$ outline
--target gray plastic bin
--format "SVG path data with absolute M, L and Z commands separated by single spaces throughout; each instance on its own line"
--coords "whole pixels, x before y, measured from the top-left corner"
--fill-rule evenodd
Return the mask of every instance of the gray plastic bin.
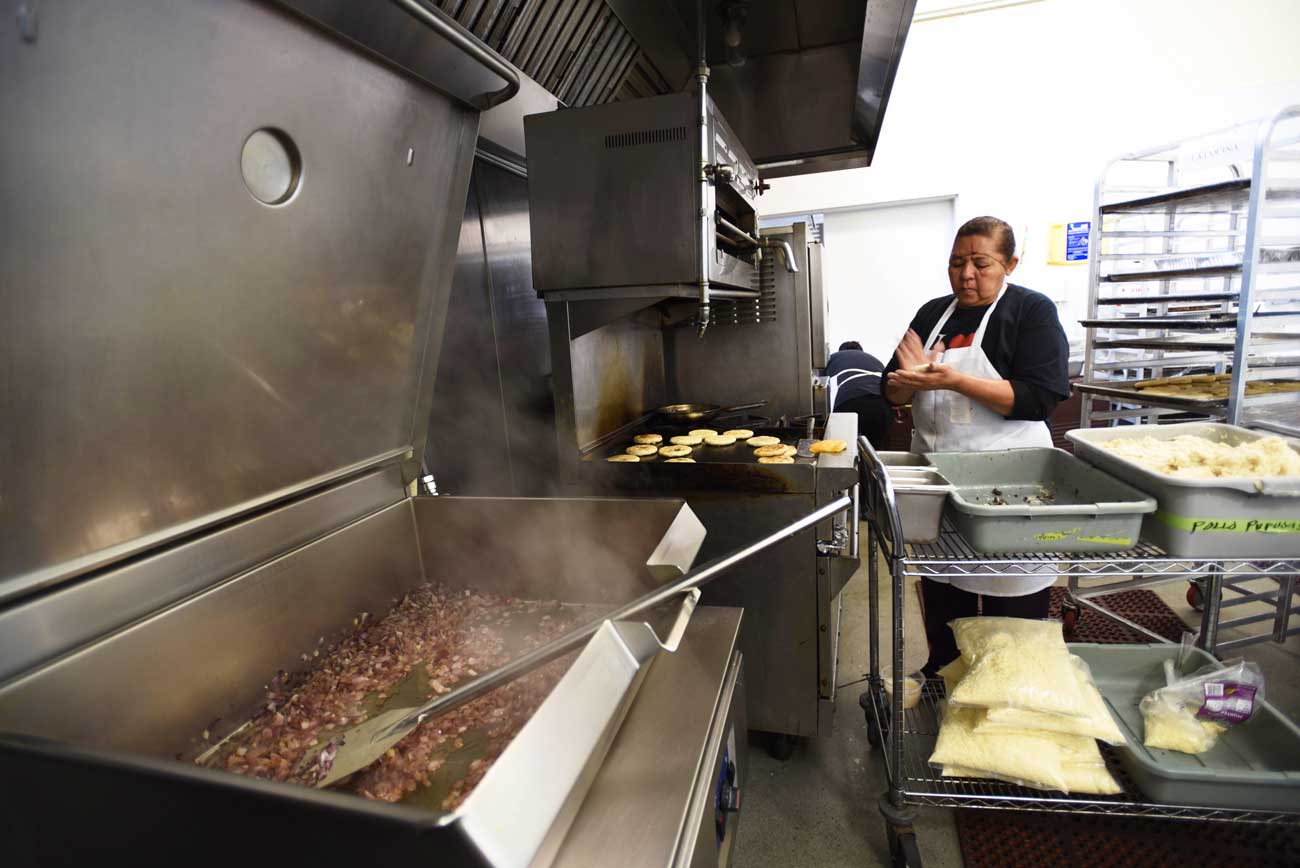
M 1300 477 L 1256 478 L 1185 479 L 1156 472 L 1101 448 L 1109 440 L 1137 437 L 1172 438 L 1181 435 L 1193 435 L 1234 445 L 1259 439 L 1268 435 L 1224 423 L 1186 423 L 1074 430 L 1066 433 L 1080 458 L 1123 479 L 1156 498 L 1158 509 L 1144 520 L 1142 535 L 1176 557 L 1227 558 L 1282 557 L 1300 556 Z
M 1138 704 L 1144 695 L 1164 685 L 1163 660 L 1177 657 L 1181 646 L 1164 644 L 1115 645 L 1070 644 L 1070 650 L 1088 663 L 1100 692 L 1129 742 L 1115 751 L 1121 765 L 1147 798 L 1160 803 L 1251 810 L 1300 812 L 1300 728 L 1266 701 L 1259 705 L 1251 719 L 1224 732 L 1215 747 L 1201 756 L 1143 746 L 1143 720 Z M 1185 667 L 1187 673 L 1213 662 L 1213 656 L 1197 648 Z
M 972 547 L 983 553 L 1073 553 L 1129 550 L 1136 545 L 1143 515 L 1157 508 L 1154 499 L 1061 450 L 1050 448 L 1028 448 L 982 452 L 926 453 L 927 457 L 955 488 L 949 499 L 949 513 L 958 530 Z

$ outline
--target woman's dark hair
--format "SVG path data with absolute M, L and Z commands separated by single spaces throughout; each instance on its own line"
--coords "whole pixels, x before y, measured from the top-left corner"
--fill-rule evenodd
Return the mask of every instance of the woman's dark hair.
M 839 346 L 839 351 L 844 351 L 851 350 L 862 351 L 862 345 L 856 341 L 846 341 Z
M 957 231 L 955 238 L 974 236 L 980 236 L 990 238 L 996 243 L 999 254 L 1008 262 L 1015 256 L 1016 242 L 1012 227 L 1006 222 L 998 218 L 990 216 L 979 216 L 966 221 Z

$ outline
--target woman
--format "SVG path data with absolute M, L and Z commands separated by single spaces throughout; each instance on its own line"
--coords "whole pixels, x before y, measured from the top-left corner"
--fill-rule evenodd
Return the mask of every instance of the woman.
M 995 217 L 977 217 L 965 223 L 957 232 L 947 267 L 952 294 L 922 305 L 886 370 L 885 396 L 893 405 L 912 403 L 913 451 L 980 451 L 1053 445 L 1045 420 L 1060 402 L 1068 397 L 1068 344 L 1053 302 L 1042 294 L 1007 282 L 1018 263 L 1013 229 Z M 948 580 L 924 578 L 922 589 L 930 657 L 922 672 L 930 676 L 958 654 L 948 623 L 951 619 L 976 615 L 982 599 L 982 614 L 1034 618 L 1047 617 L 1053 576 L 979 575 Z

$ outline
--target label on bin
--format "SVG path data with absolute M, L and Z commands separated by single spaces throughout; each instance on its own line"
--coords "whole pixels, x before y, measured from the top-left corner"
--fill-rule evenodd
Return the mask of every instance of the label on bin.
M 1300 519 L 1226 519 L 1192 518 L 1172 515 L 1158 509 L 1153 517 L 1170 527 L 1190 533 L 1253 533 L 1276 534 L 1300 534 Z
M 1204 702 L 1196 714 L 1197 718 L 1217 721 L 1233 725 L 1239 724 L 1249 719 L 1253 712 L 1257 686 L 1235 682 L 1207 682 L 1203 685 L 1204 693 Z

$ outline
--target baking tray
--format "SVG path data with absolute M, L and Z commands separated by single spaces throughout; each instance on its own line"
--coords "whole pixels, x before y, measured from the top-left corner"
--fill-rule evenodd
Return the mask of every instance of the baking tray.
M 1167 644 L 1070 644 L 1070 650 L 1088 664 L 1098 688 L 1127 739 L 1127 745 L 1114 751 L 1123 769 L 1148 798 L 1155 802 L 1264 811 L 1295 811 L 1300 805 L 1300 728 L 1268 702 L 1260 703 L 1251 719 L 1223 734 L 1214 748 L 1200 756 L 1143 746 L 1143 719 L 1138 705 L 1142 697 L 1165 684 L 1163 662 L 1180 654 L 1180 646 Z M 1195 647 L 1184 669 L 1187 673 L 1215 661 L 1209 653 Z
M 927 457 L 955 488 L 949 499 L 949 512 L 958 530 L 974 549 L 987 553 L 1124 551 L 1136 545 L 1143 514 L 1155 511 L 1156 500 L 1060 450 L 1048 447 L 979 452 L 927 453 Z M 1046 490 L 1051 496 L 1050 502 L 1034 503 Z
M 1112 398 L 1126 402 L 1193 410 L 1206 410 L 1226 407 L 1227 398 L 1205 398 L 1163 395 L 1154 395 L 1140 390 L 1096 383 L 1076 383 L 1073 388 L 1080 393 Z
M 1113 439 L 1150 436 L 1161 440 L 1187 434 L 1233 444 L 1257 440 L 1268 435 L 1225 423 L 1196 422 L 1190 423 L 1073 430 L 1066 434 L 1079 458 L 1128 481 L 1155 498 L 1159 508 L 1143 521 L 1142 535 L 1176 557 L 1220 557 L 1239 558 L 1300 556 L 1300 478 L 1259 479 L 1244 477 L 1207 480 L 1184 479 L 1153 471 L 1101 448 L 1102 444 Z

